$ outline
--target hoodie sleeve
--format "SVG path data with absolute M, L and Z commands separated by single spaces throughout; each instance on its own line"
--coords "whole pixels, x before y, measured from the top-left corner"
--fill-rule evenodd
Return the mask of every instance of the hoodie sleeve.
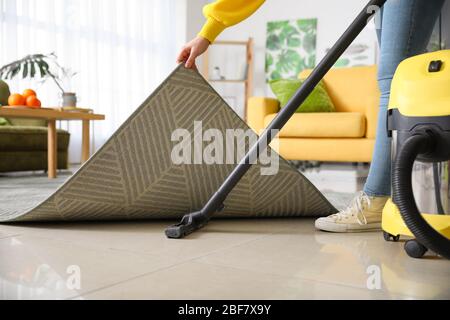
M 263 4 L 265 0 L 219 0 L 204 7 L 203 12 L 207 20 L 199 35 L 213 43 L 219 34 L 226 28 L 237 24 L 246 19 L 250 16 Z

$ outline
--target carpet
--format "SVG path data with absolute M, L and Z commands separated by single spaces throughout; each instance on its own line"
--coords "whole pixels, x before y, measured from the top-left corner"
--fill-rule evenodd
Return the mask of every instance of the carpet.
M 192 134 L 192 144 L 197 143 L 194 122 L 201 122 L 203 130 L 216 129 L 225 134 L 227 129 L 250 129 L 198 73 L 179 66 L 115 133 L 98 152 L 56 191 L 50 189 L 24 195 L 20 188 L 5 193 L 2 188 L 0 215 L 0 222 L 57 221 L 69 221 L 159 219 L 178 219 L 187 213 L 201 209 L 234 168 L 235 164 L 174 164 L 171 156 L 175 144 L 171 138 L 174 131 L 181 128 Z M 328 215 L 337 212 L 334 207 L 305 177 L 279 156 L 278 174 L 265 176 L 261 174 L 262 164 L 254 165 L 225 201 L 225 210 L 217 217 L 315 217 Z

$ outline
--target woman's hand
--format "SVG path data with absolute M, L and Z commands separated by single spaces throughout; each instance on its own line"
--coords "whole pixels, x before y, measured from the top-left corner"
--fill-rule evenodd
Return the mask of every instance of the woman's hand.
M 206 39 L 198 35 L 197 37 L 185 45 L 182 49 L 177 59 L 177 63 L 181 63 L 185 62 L 186 68 L 191 69 L 196 68 L 195 62 L 197 57 L 201 55 L 206 52 L 210 45 L 210 42 Z

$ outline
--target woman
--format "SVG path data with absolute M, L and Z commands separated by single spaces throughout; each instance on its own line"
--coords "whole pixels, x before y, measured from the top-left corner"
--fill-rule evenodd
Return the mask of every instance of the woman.
M 381 12 L 381 27 L 377 31 L 381 54 L 379 64 L 378 81 L 381 94 L 378 125 L 374 155 L 368 178 L 363 191 L 356 197 L 348 208 L 334 215 L 318 219 L 315 224 L 317 229 L 332 232 L 356 232 L 381 230 L 382 211 L 386 202 L 391 194 L 391 142 L 386 133 L 386 120 L 392 79 L 399 63 L 405 59 L 425 52 L 435 24 L 445 0 L 388 0 Z M 204 11 L 207 21 L 198 36 L 184 47 L 178 57 L 178 63 L 184 62 L 187 68 L 195 68 L 195 59 L 206 51 L 209 46 L 224 29 L 240 22 L 247 18 L 252 14 L 263 4 L 264 0 L 220 0 L 205 6 Z

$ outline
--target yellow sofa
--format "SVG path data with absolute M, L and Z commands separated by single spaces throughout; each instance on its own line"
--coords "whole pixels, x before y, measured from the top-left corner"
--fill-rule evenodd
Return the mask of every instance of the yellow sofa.
M 324 79 L 327 90 L 336 108 L 336 113 L 296 113 L 280 133 L 279 138 L 273 145 L 283 157 L 289 160 L 300 160 L 342 162 L 371 162 L 373 152 L 378 115 L 379 91 L 376 79 L 377 70 L 376 66 L 332 69 Z M 259 134 L 268 125 L 280 110 L 279 100 L 263 97 L 252 97 L 249 101 L 247 117 L 248 125 Z M 305 78 L 311 71 L 304 71 L 299 78 Z

